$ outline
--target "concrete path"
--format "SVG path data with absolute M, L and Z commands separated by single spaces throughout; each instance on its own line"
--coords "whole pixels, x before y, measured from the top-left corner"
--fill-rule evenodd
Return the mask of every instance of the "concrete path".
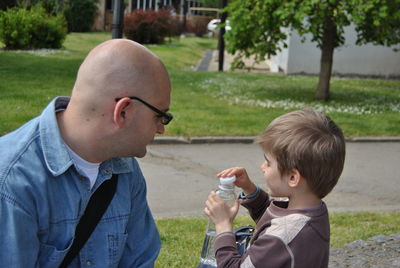
M 249 58 L 242 58 L 244 65 L 243 69 L 235 69 L 234 72 L 241 72 L 264 73 L 268 73 L 272 72 L 274 73 L 278 73 L 278 70 L 271 61 L 267 60 L 256 64 L 254 60 L 254 55 Z M 196 68 L 197 71 L 219 71 L 219 50 L 207 50 Z M 224 58 L 223 71 L 231 71 L 231 64 L 235 56 L 224 51 Z
M 241 166 L 246 167 L 251 178 L 263 188 L 266 186 L 259 167 L 263 160 L 261 150 L 258 145 L 237 143 L 235 144 L 217 143 L 215 144 L 178 144 L 170 145 L 155 144 L 148 146 L 148 152 L 145 158 L 139 159 L 140 164 L 147 181 L 149 203 L 155 217 L 196 216 L 203 215 L 204 202 L 211 189 L 215 189 L 217 183 L 216 172 L 232 166 Z M 400 173 L 397 169 L 400 165 L 400 142 L 348 142 L 345 167 L 338 184 L 325 200 L 330 211 L 396 210 L 400 210 Z M 241 212 L 245 211 L 242 207 Z

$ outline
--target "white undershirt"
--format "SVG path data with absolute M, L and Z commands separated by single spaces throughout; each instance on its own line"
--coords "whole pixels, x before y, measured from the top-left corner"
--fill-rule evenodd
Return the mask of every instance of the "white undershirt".
M 79 171 L 83 172 L 85 176 L 87 176 L 90 182 L 90 188 L 92 188 L 96 181 L 99 170 L 99 167 L 101 163 L 94 163 L 86 161 L 77 154 L 70 148 L 67 145 L 68 152 L 75 166 Z

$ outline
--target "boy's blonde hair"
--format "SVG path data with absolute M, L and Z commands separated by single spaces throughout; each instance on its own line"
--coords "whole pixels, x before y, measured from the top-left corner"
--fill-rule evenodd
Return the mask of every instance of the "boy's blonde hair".
M 290 112 L 279 117 L 272 121 L 263 134 L 256 138 L 255 142 L 260 144 L 265 151 L 272 154 L 277 160 L 279 170 L 281 174 L 286 174 L 293 169 L 297 169 L 306 180 L 312 191 L 320 198 L 325 197 L 335 186 L 340 176 L 343 169 L 345 157 L 345 142 L 343 134 L 340 128 L 327 116 L 307 107 L 306 109 Z

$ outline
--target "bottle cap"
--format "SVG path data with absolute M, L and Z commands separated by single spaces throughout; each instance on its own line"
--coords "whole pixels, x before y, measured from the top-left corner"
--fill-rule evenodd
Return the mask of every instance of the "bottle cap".
M 221 177 L 220 180 L 220 184 L 223 185 L 227 185 L 234 184 L 232 183 L 236 180 L 236 176 L 231 176 L 233 177 Z

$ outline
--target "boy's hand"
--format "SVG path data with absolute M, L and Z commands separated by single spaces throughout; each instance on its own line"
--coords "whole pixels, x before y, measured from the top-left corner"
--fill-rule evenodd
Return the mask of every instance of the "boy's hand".
M 217 195 L 215 191 L 212 191 L 205 202 L 206 206 L 204 210 L 205 214 L 215 223 L 217 235 L 224 232 L 232 232 L 233 228 L 232 223 L 238 212 L 239 208 L 239 203 L 237 199 L 233 206 L 229 207 L 224 200 L 223 200 Z
M 227 177 L 236 176 L 236 179 L 234 183 L 236 186 L 242 188 L 244 193 L 247 195 L 249 195 L 255 192 L 256 191 L 256 187 L 255 185 L 250 179 L 245 168 L 241 167 L 234 167 L 227 169 L 217 174 L 217 177 Z

